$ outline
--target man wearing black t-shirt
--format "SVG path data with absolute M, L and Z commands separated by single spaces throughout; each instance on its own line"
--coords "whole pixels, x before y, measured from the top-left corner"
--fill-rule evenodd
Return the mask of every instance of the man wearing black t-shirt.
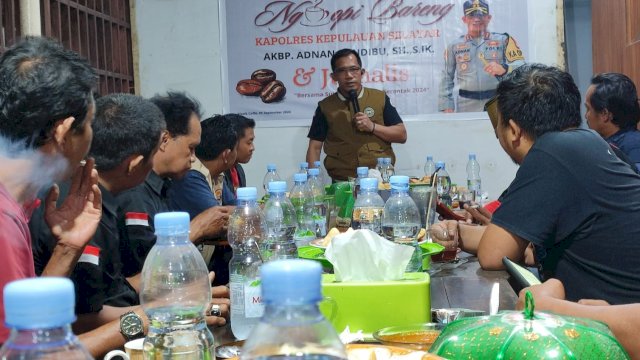
M 567 300 L 602 299 L 614 304 L 638 302 L 640 292 L 640 240 L 640 176 L 615 155 L 607 143 L 594 131 L 578 128 L 581 122 L 580 109 L 581 96 L 570 75 L 556 68 L 533 63 L 516 69 L 501 82 L 497 89 L 498 122 L 496 134 L 503 149 L 520 167 L 515 178 L 501 199 L 502 203 L 495 213 L 480 242 L 477 255 L 483 269 L 501 269 L 503 255 L 520 262 L 528 244 L 533 242 L 537 258 L 545 278 L 554 277 L 564 282 Z
M 406 130 L 401 118 L 385 93 L 379 90 L 362 87 L 361 81 L 365 71 L 358 53 L 351 49 L 342 49 L 333 54 L 331 61 L 332 73 L 331 78 L 338 83 L 338 91 L 319 102 L 308 134 L 309 142 L 306 159 L 310 165 L 319 160 L 322 148 L 327 155 L 324 162 L 328 174 L 335 180 L 345 180 L 356 175 L 356 168 L 360 166 L 375 167 L 379 157 L 390 157 L 395 164 L 395 156 L 390 143 L 405 143 L 407 138 Z M 357 100 L 359 111 L 354 110 L 353 102 Z M 355 94 L 356 99 L 352 99 L 351 93 Z

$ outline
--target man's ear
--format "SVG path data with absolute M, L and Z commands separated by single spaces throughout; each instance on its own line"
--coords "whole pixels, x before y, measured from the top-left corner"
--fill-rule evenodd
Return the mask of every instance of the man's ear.
M 160 144 L 158 148 L 158 151 L 165 151 L 171 137 L 168 131 L 167 132 L 166 130 L 162 132 L 160 140 Z
M 597 115 L 601 116 L 602 120 L 605 122 L 612 122 L 612 118 L 613 118 L 612 114 L 609 110 L 605 108 Z
M 224 150 L 223 151 L 222 156 L 224 163 L 224 164 L 228 164 L 228 157 L 232 150 L 230 149 L 226 149 Z
M 336 75 L 332 72 L 330 75 L 331 79 L 335 82 L 339 81 L 336 79 Z
M 56 122 L 52 131 L 53 139 L 58 146 L 62 147 L 65 142 L 65 138 L 70 131 L 71 131 L 71 127 L 76 118 L 73 117 L 69 117 L 62 120 L 56 121 Z
M 132 174 L 144 163 L 145 157 L 142 155 L 131 155 L 129 158 L 128 162 L 127 171 L 127 175 L 131 175 Z
M 523 134 L 522 128 L 512 119 L 510 119 L 508 123 L 508 127 L 509 129 L 508 133 L 510 142 L 515 145 L 519 144 L 521 142 Z

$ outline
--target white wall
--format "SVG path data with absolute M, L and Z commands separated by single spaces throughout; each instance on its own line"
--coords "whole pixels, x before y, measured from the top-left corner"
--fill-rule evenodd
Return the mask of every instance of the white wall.
M 148 96 L 171 89 L 187 91 L 201 101 L 206 116 L 222 112 L 222 92 L 219 55 L 218 0 L 135 0 L 134 4 L 139 58 L 139 82 L 141 95 Z M 497 197 L 508 185 L 513 178 L 517 168 L 499 146 L 486 115 L 478 113 L 478 118 L 471 120 L 453 120 L 456 116 L 435 115 L 405 118 L 408 134 L 407 144 L 393 146 L 397 156 L 396 172 L 411 175 L 421 175 L 425 154 L 433 154 L 435 159 L 445 161 L 453 181 L 459 184 L 466 183 L 466 164 L 468 151 L 477 153 L 484 187 L 492 197 Z M 252 160 L 245 168 L 248 184 L 260 187 L 267 163 L 272 162 L 278 164 L 278 172 L 289 180 L 301 161 L 305 160 L 308 126 L 294 127 L 269 127 L 259 122 L 256 132 L 256 151 Z M 552 64 L 562 64 L 562 58 L 558 58 L 556 16 L 557 0 L 527 0 L 528 11 L 532 13 L 529 43 L 531 47 L 527 60 Z M 314 110 L 309 108 L 309 123 Z

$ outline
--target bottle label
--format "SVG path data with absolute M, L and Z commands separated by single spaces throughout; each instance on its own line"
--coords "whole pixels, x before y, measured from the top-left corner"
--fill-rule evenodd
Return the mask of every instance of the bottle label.
M 260 279 L 258 278 L 252 280 L 236 274 L 231 274 L 229 285 L 230 289 L 231 311 L 235 314 L 237 314 L 246 318 L 254 318 L 261 317 L 264 311 L 264 306 L 262 302 Z
M 257 279 L 244 285 L 244 298 L 245 318 L 258 318 L 263 316 L 264 310 L 264 306 L 262 302 L 260 281 L 261 280 Z
M 353 220 L 360 222 L 380 222 L 382 218 L 382 214 L 383 210 L 382 208 L 355 208 L 353 211 Z

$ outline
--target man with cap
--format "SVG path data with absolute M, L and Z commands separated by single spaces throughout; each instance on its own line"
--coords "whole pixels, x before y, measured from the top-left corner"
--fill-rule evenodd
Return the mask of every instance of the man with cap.
M 494 96 L 497 85 L 503 76 L 524 63 L 524 55 L 515 40 L 509 34 L 488 32 L 487 28 L 491 19 L 488 3 L 481 0 L 474 0 L 463 3 L 464 13 L 462 20 L 467 27 L 467 33 L 452 43 L 447 45 L 445 52 L 445 65 L 439 91 L 439 101 L 438 110 L 444 112 L 459 112 L 482 111 L 487 100 Z M 454 83 L 456 79 L 459 86 L 459 91 L 456 108 L 453 96 Z

